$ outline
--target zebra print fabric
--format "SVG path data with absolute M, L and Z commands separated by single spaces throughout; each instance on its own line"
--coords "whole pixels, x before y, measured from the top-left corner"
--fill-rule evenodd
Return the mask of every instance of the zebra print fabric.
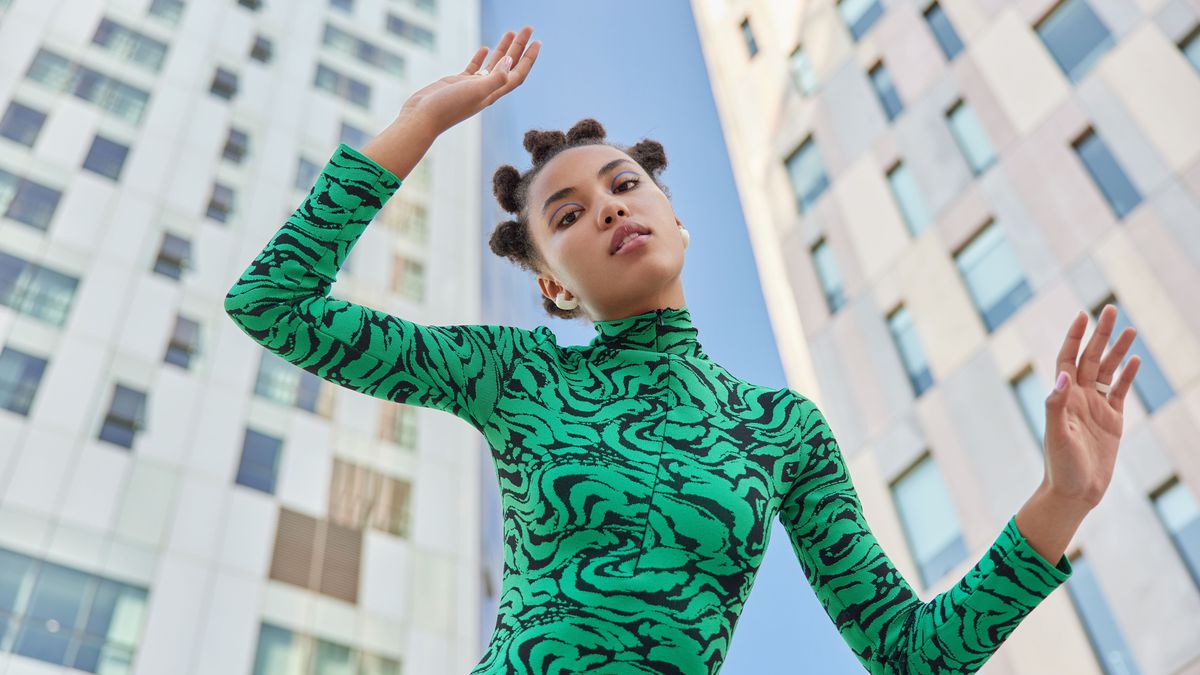
M 740 380 L 709 358 L 702 349 L 688 308 L 664 308 L 596 325 L 596 337 L 586 346 L 559 346 L 551 329 L 484 325 L 424 326 L 328 295 L 338 270 L 373 216 L 400 185 L 398 178 L 344 143 L 335 151 L 306 199 L 232 285 L 224 308 L 240 329 L 265 348 L 330 382 L 384 400 L 432 408 L 456 415 L 481 432 L 491 446 L 500 489 L 504 530 L 503 579 L 494 633 L 472 674 L 631 673 L 693 675 L 718 673 L 777 517 L 786 528 L 803 571 L 828 615 L 864 667 L 871 673 L 973 672 L 983 664 L 1025 616 L 1072 573 L 1066 556 L 1052 566 L 1028 544 L 1011 518 L 991 547 L 956 586 L 922 603 L 882 550 L 869 528 L 838 445 L 822 413 L 809 399 L 789 389 L 769 389 Z

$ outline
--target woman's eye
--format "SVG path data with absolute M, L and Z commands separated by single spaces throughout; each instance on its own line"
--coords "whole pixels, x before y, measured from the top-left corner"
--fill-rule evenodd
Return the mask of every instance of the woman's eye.
M 566 213 L 559 221 L 557 226 L 562 227 L 572 224 L 574 221 L 568 221 L 567 219 L 579 213 L 579 211 L 577 210 Z M 617 187 L 619 192 L 626 191 L 628 190 L 620 190 L 619 188 L 629 183 L 636 185 L 640 182 L 639 179 L 634 178 L 630 178 L 619 183 Z

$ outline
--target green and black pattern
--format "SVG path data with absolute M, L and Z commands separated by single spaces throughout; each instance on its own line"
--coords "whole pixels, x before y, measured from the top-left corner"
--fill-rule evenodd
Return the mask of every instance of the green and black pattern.
M 472 674 L 642 673 L 696 675 L 718 673 L 768 542 L 771 523 L 778 517 L 788 532 L 803 572 L 832 621 L 865 668 L 872 673 L 972 672 L 982 665 L 1029 612 L 1072 574 L 1066 556 L 1052 566 L 1032 548 L 1010 519 L 992 545 L 957 585 L 924 603 L 891 563 L 869 528 L 839 447 L 820 409 L 791 389 L 770 389 L 742 381 L 703 353 L 688 308 L 664 308 L 617 320 L 596 322 L 596 336 L 587 346 L 560 346 L 546 325 L 533 330 L 497 325 L 421 325 L 328 295 L 344 259 L 380 207 L 401 186 L 397 177 L 344 143 L 334 152 L 306 199 L 232 285 L 225 300 L 225 311 L 250 338 L 290 362 L 338 385 L 384 400 L 437 409 L 456 415 L 481 432 L 493 450 L 504 526 L 503 578 L 498 615 L 491 641 Z

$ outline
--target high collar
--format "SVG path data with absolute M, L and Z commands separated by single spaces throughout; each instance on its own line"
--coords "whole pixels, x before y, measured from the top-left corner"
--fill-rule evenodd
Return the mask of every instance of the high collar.
M 589 346 L 613 349 L 628 349 L 657 352 L 674 355 L 706 358 L 697 339 L 698 330 L 693 325 L 688 307 L 677 308 L 661 308 L 619 319 L 593 322 L 597 333 Z

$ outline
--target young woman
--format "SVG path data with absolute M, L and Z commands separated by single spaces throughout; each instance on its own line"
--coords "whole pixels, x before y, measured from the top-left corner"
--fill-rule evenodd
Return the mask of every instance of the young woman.
M 478 49 L 463 72 L 442 78 L 413 94 L 392 123 L 360 151 L 340 144 L 305 200 L 234 283 L 224 303 L 229 315 L 252 339 L 301 368 L 342 386 L 377 398 L 451 412 L 481 432 L 491 446 L 501 492 L 505 550 L 499 612 L 491 641 L 472 673 L 717 673 L 778 515 L 787 530 L 804 573 L 832 621 L 865 668 L 872 673 L 972 672 L 980 667 L 1034 607 L 1072 574 L 1064 550 L 1084 515 L 1099 502 L 1110 480 L 1122 427 L 1122 404 L 1138 366 L 1134 356 L 1115 385 L 1112 378 L 1134 336 L 1128 328 L 1101 361 L 1115 321 L 1115 308 L 1106 307 L 1077 365 L 1087 314 L 1076 315 L 1058 357 L 1059 388 L 1047 397 L 1046 478 L 969 572 L 950 589 L 924 603 L 896 570 L 869 528 L 837 442 L 820 409 L 801 393 L 743 382 L 704 353 L 683 296 L 680 275 L 689 238 L 657 176 L 667 162 L 661 144 L 647 139 L 629 148 L 608 144 L 598 122 L 586 118 L 566 133 L 529 131 L 524 138 L 534 166 L 523 175 L 507 164 L 494 173 L 495 195 L 514 218 L 497 226 L 490 248 L 536 274 L 548 314 L 591 320 L 597 335 L 587 346 L 561 346 L 546 325 L 530 330 L 500 325 L 422 325 L 328 295 L 337 272 L 364 229 L 440 133 L 479 111 L 526 80 L 540 49 L 528 26 L 505 35 L 482 70 L 487 48 Z

